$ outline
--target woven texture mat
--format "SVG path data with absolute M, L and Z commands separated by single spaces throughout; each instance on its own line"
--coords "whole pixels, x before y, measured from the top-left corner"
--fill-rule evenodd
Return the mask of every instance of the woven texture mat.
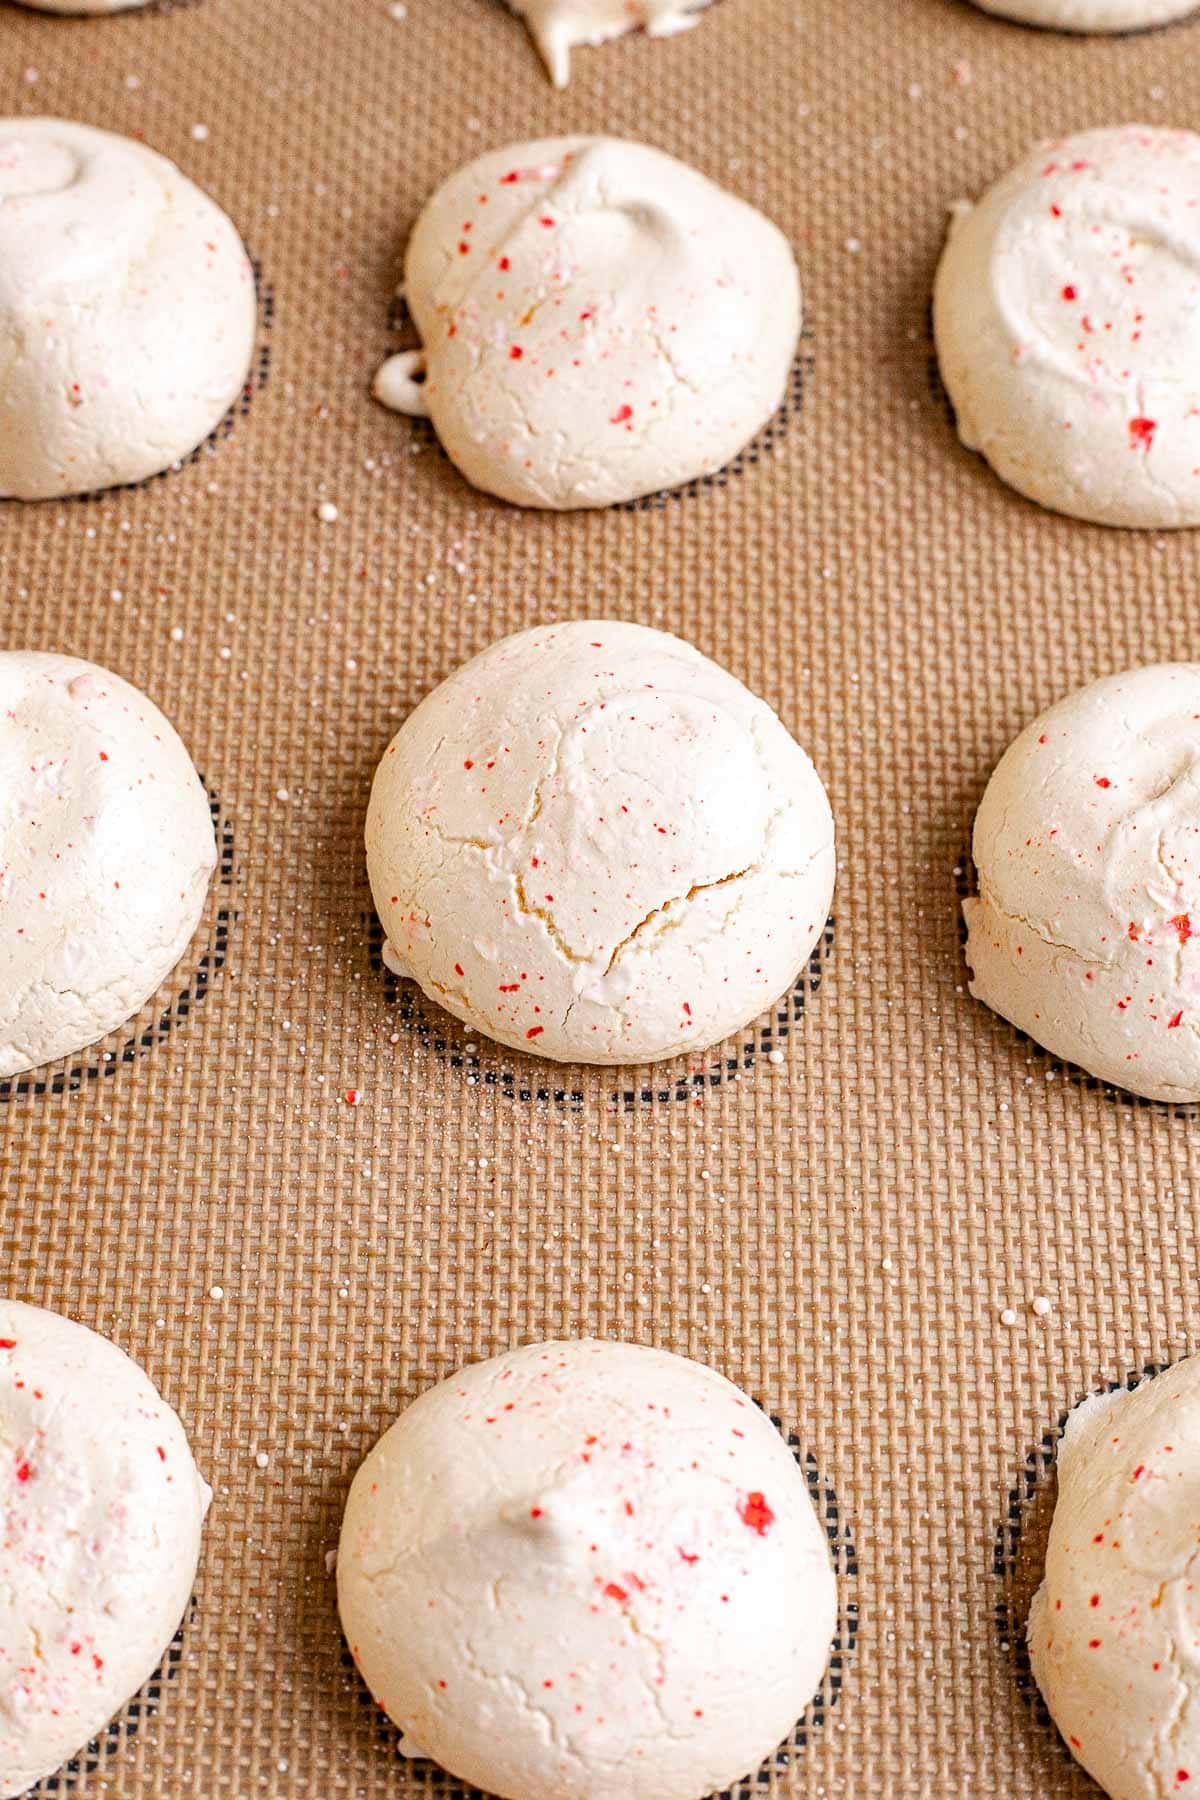
M 227 206 L 261 266 L 264 363 L 247 411 L 187 467 L 132 492 L 0 511 L 1 642 L 95 658 L 145 687 L 181 729 L 214 796 L 225 861 L 190 959 L 142 1017 L 100 1049 L 0 1091 L 0 1287 L 111 1333 L 165 1388 L 216 1491 L 193 1612 L 156 1686 L 67 1783 L 84 1796 L 451 1795 L 460 1790 L 425 1764 L 407 1765 L 345 1662 L 327 1565 L 352 1469 L 405 1402 L 462 1361 L 554 1333 L 628 1336 L 709 1360 L 756 1396 L 792 1436 L 837 1543 L 844 1605 L 837 1665 L 789 1754 L 743 1791 L 794 1796 L 1058 1796 L 1093 1792 L 1038 1716 L 1016 1646 L 1046 1518 L 1054 1426 L 1088 1388 L 1200 1346 L 1197 1126 L 1182 1114 L 1108 1094 L 1056 1065 L 966 996 L 957 911 L 972 812 L 998 753 L 1034 712 L 1074 685 L 1140 660 L 1196 656 L 1200 537 L 1108 533 L 1038 512 L 958 447 L 929 365 L 928 297 L 948 204 L 1000 174 L 1037 136 L 1135 117 L 1187 125 L 1200 116 L 1200 25 L 1091 44 L 1001 24 L 959 0 L 725 0 L 689 36 L 576 54 L 572 87 L 558 97 L 501 0 L 411 0 L 402 20 L 381 0 L 195 0 L 88 24 L 0 8 L 0 74 L 8 112 L 54 112 L 146 137 Z M 622 616 L 685 634 L 771 702 L 818 762 L 837 812 L 842 856 L 835 925 L 788 1004 L 699 1064 L 626 1072 L 559 1069 L 478 1046 L 380 967 L 360 844 L 370 775 L 395 726 L 437 679 L 502 632 L 587 612 Z M 548 517 L 495 505 L 463 485 L 428 433 L 370 402 L 405 235 L 424 196 L 456 165 L 488 145 L 568 129 L 641 136 L 683 157 L 769 211 L 797 246 L 808 329 L 791 412 L 741 470 L 687 495 L 602 514 Z

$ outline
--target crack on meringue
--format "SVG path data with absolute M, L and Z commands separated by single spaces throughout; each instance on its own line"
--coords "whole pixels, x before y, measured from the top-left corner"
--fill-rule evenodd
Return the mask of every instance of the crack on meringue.
M 684 894 L 671 897 L 650 910 L 615 947 L 604 970 L 604 975 L 611 974 L 617 962 L 624 951 L 634 943 L 656 918 L 674 908 L 691 903 L 701 894 L 733 884 L 761 871 L 757 863 L 707 882 L 695 884 Z M 676 926 L 668 924 L 661 936 Z
M 976 905 L 981 903 L 1008 925 L 1024 926 L 1047 947 L 1055 949 L 1087 966 L 1110 971 L 1115 967 L 1113 960 L 1088 955 L 1076 945 L 1056 937 L 1047 924 L 1021 913 L 1009 912 L 1000 905 L 994 889 L 981 871 L 979 896 L 975 897 Z

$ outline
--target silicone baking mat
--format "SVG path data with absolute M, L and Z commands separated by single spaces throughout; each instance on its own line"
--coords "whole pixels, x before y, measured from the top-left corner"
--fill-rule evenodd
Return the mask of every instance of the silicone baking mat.
M 722 0 L 690 35 L 576 54 L 571 88 L 554 94 L 518 21 L 493 0 L 305 0 L 199 0 L 88 23 L 1 9 L 0 76 L 8 112 L 55 112 L 146 137 L 228 207 L 261 267 L 262 355 L 247 406 L 197 459 L 144 487 L 81 502 L 0 508 L 1 644 L 71 651 L 113 667 L 151 692 L 191 745 L 221 824 L 223 864 L 197 944 L 151 1008 L 99 1050 L 0 1090 L 0 1286 L 113 1334 L 178 1406 L 216 1495 L 193 1610 L 158 1682 L 66 1783 L 87 1797 L 455 1795 L 427 1764 L 406 1764 L 346 1665 L 327 1563 L 353 1467 L 407 1400 L 462 1361 L 549 1334 L 626 1335 L 709 1360 L 755 1395 L 792 1437 L 837 1547 L 844 1599 L 836 1667 L 792 1745 L 743 1791 L 794 1796 L 1055 1796 L 1090 1792 L 1033 1706 L 1018 1648 L 1058 1418 L 1086 1390 L 1200 1347 L 1200 1124 L 1096 1088 L 1054 1063 L 967 997 L 957 914 L 972 812 L 997 754 L 1032 713 L 1074 685 L 1139 660 L 1197 655 L 1200 539 L 1105 532 L 1044 514 L 1007 492 L 956 441 L 929 364 L 928 296 L 948 205 L 1002 172 L 1036 136 L 1130 118 L 1192 124 L 1200 111 L 1200 25 L 1091 43 L 1012 27 L 952 0 Z M 392 730 L 435 681 L 502 632 L 591 612 L 680 631 L 766 696 L 817 759 L 838 815 L 842 861 L 834 922 L 789 1002 L 717 1053 L 650 1071 L 562 1069 L 489 1050 L 382 971 L 359 844 L 370 777 Z M 795 242 L 805 283 L 808 328 L 789 412 L 726 479 L 631 510 L 554 517 L 510 510 L 467 489 L 424 429 L 375 408 L 368 381 L 398 336 L 390 303 L 407 228 L 440 177 L 485 146 L 559 130 L 612 131 L 662 144 L 768 210 Z

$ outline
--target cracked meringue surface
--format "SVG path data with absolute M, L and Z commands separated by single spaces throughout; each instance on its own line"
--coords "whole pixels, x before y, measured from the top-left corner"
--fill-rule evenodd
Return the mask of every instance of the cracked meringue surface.
M 779 1432 L 745 1394 L 712 1369 L 656 1349 L 608 1341 L 533 1344 L 461 1370 L 411 1404 L 368 1456 L 352 1482 L 336 1561 L 341 1619 L 355 1660 L 375 1698 L 404 1732 L 409 1754 L 433 1757 L 458 1778 L 506 1800 L 699 1800 L 752 1771 L 790 1734 L 821 1681 L 836 1623 L 837 1596 L 829 1549 L 801 1472 Z
M 178 962 L 199 922 L 218 852 L 208 798 L 189 755 L 170 723 L 145 695 L 111 672 L 69 656 L 15 651 L 0 653 L 0 1077 L 7 1078 L 90 1045 L 136 1013 Z
M 827 797 L 812 763 L 768 706 L 690 645 L 665 633 L 611 620 L 583 620 L 525 631 L 491 646 L 434 689 L 402 726 L 378 766 L 368 811 L 365 846 L 373 895 L 387 938 L 387 964 L 468 1025 L 511 1047 L 562 1061 L 626 1065 L 709 1047 L 755 1018 L 791 986 L 826 924 L 835 873 L 834 824 Z
M 801 324 L 800 280 L 790 246 L 773 222 L 701 174 L 655 148 L 612 138 L 566 137 L 513 145 L 481 156 L 445 181 L 422 212 L 407 249 L 404 292 L 424 348 L 389 359 L 376 378 L 374 394 L 387 405 L 431 418 L 445 450 L 469 482 L 516 505 L 559 510 L 602 507 L 679 485 L 723 468 L 763 427 L 785 397 Z
M 1200 1358 L 1192 1356 L 1130 1390 L 1090 1396 L 1071 1413 L 1058 1452 L 1058 1494 L 1048 1544 L 1044 1580 L 1033 1601 L 1027 1630 L 1032 1668 L 1052 1716 L 1077 1759 L 1114 1800 L 1157 1800 L 1190 1792 L 1200 1778 L 1200 1671 L 1195 1650 L 1200 1634 L 1200 1589 L 1195 1578 L 1200 1555 Z
M 972 993 L 1051 1051 L 1103 1080 L 1149 1098 L 1180 1102 L 1200 1101 L 1200 664 L 1162 664 L 1107 677 L 1069 695 L 1025 729 L 1005 753 L 988 783 L 975 823 L 974 850 L 980 894 L 964 901 Z
M 154 1673 L 185 1612 L 196 1575 L 202 1525 L 212 1495 L 197 1470 L 181 1424 L 142 1369 L 112 1343 L 62 1315 L 0 1297 L 0 1797 L 21 1795 L 87 1744 Z

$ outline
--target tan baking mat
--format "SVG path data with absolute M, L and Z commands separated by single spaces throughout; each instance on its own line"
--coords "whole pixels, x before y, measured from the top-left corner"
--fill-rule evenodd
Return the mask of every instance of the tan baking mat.
M 794 1437 L 839 1545 L 845 1603 L 840 1666 L 788 1759 L 747 1792 L 807 1796 L 1050 1796 L 1088 1792 L 1028 1700 L 1013 1634 L 1045 1505 L 1045 1433 L 1089 1386 L 1200 1346 L 1200 1123 L 1075 1081 L 966 997 L 956 912 L 971 813 L 991 764 L 1023 721 L 1070 686 L 1136 660 L 1200 654 L 1200 537 L 1111 534 L 1048 516 L 1008 494 L 956 444 L 929 369 L 927 298 L 947 204 L 1002 171 L 1036 135 L 1135 117 L 1194 125 L 1200 117 L 1200 25 L 1090 45 L 1000 24 L 960 0 L 724 0 L 685 38 L 578 53 L 572 87 L 557 97 L 501 0 L 337 0 L 197 0 L 102 22 L 64 22 L 0 6 L 0 74 L 7 110 L 57 112 L 146 137 L 228 206 L 261 266 L 269 377 L 229 435 L 179 473 L 101 500 L 0 509 L 4 646 L 66 649 L 109 665 L 149 689 L 191 744 L 223 825 L 224 872 L 194 951 L 152 1008 L 102 1049 L 0 1093 L 0 1287 L 83 1318 L 138 1355 L 181 1411 L 216 1494 L 193 1615 L 159 1688 L 74 1789 L 120 1797 L 453 1795 L 453 1783 L 402 1759 L 345 1665 L 327 1562 L 352 1468 L 402 1403 L 462 1360 L 555 1332 L 623 1334 L 709 1359 L 759 1398 Z M 380 969 L 359 842 L 370 775 L 390 732 L 431 684 L 495 636 L 534 621 L 602 611 L 683 632 L 768 698 L 817 759 L 839 816 L 841 871 L 832 937 L 779 1014 L 695 1065 L 626 1072 L 557 1069 L 479 1047 Z M 422 198 L 452 166 L 489 144 L 560 130 L 611 130 L 661 143 L 766 208 L 793 238 L 803 267 L 809 320 L 798 406 L 743 472 L 686 497 L 603 515 L 523 515 L 468 491 L 424 431 L 375 409 L 366 388 L 384 351 L 399 249 Z

